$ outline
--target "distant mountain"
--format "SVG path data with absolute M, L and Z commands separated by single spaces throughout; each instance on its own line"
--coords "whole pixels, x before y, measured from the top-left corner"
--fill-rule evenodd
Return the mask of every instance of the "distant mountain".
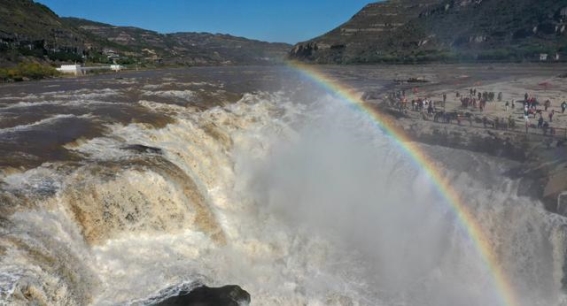
M 122 64 L 161 65 L 220 65 L 243 64 L 269 64 L 278 62 L 284 59 L 291 45 L 280 43 L 270 43 L 222 34 L 198 33 L 184 33 L 162 34 L 156 32 L 133 27 L 121 27 L 75 18 L 60 18 L 47 7 L 31 0 L 0 0 L 0 65 L 9 65 L 25 60 L 55 62 L 81 62 L 85 61 L 99 63 L 117 62 Z
M 540 54 L 548 54 L 548 60 L 554 60 L 557 54 L 562 59 L 567 59 L 567 0 L 391 0 L 383 2 L 369 4 L 344 24 L 319 37 L 295 45 L 289 54 L 289 58 L 299 60 L 321 63 L 425 62 L 432 61 L 509 61 L 538 60 Z
M 198 33 L 183 33 L 161 34 L 156 32 L 133 27 L 122 27 L 74 18 L 62 18 L 66 24 L 83 32 L 86 36 L 101 41 L 106 39 L 109 43 L 105 44 L 105 54 L 111 50 L 123 53 L 129 57 L 149 61 L 158 61 L 171 64 L 183 65 L 258 64 L 274 63 L 283 60 L 291 45 L 280 43 L 270 43 L 222 34 Z

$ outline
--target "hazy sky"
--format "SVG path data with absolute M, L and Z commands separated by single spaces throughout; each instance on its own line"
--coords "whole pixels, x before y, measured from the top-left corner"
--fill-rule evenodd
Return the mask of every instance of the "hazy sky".
M 322 34 L 348 20 L 366 4 L 377 1 L 370 0 L 36 0 L 52 9 L 58 15 L 64 17 L 77 17 L 117 25 L 135 26 L 164 33 L 181 32 L 201 32 L 224 33 L 267 41 L 294 43 L 312 38 Z

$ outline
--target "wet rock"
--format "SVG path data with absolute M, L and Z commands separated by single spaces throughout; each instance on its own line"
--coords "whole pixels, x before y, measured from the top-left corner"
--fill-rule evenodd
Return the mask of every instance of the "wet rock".
M 162 149 L 154 147 L 147 146 L 139 144 L 132 144 L 134 145 L 129 145 L 123 148 L 126 150 L 132 151 L 138 153 L 161 154 L 159 155 L 163 154 L 163 153 Z
M 366 91 L 368 92 L 364 92 L 361 98 L 363 101 L 378 100 L 384 95 L 380 92 L 372 91 Z
M 549 211 L 557 213 L 567 217 L 567 169 L 563 168 L 564 169 L 553 171 L 553 173 L 549 173 L 544 184 L 543 196 L 543 200 L 544 204 Z
M 189 291 L 181 291 L 176 297 L 175 295 L 153 305 L 160 306 L 239 306 L 248 305 L 251 300 L 250 294 L 237 285 L 229 285 L 224 287 L 214 288 L 202 286 Z

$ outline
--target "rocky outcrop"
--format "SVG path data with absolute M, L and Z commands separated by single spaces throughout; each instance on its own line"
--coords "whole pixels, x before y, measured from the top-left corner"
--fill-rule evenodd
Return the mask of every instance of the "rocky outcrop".
M 181 291 L 178 295 L 170 297 L 153 305 L 157 306 L 187 306 L 191 305 L 198 306 L 241 306 L 248 305 L 251 300 L 250 294 L 237 285 L 230 285 L 218 288 L 211 288 L 206 286 L 202 286 L 189 291 Z
M 562 164 L 556 164 L 553 169 L 549 169 L 548 174 L 543 181 L 543 192 L 544 202 L 548 210 L 567 216 L 567 161 L 564 160 Z
M 490 130 L 473 130 L 468 128 L 463 120 L 462 126 L 449 125 L 433 123 L 425 121 L 419 121 L 411 122 L 401 121 L 400 124 L 409 138 L 415 141 L 429 144 L 442 146 L 487 154 L 494 156 L 522 162 L 529 160 L 531 157 L 528 149 L 529 145 L 520 134 L 502 131 L 494 132 Z
M 541 201 L 547 211 L 567 216 L 567 149 L 564 139 L 560 138 L 543 143 L 540 137 L 527 136 L 522 132 L 506 130 L 485 129 L 474 127 L 463 117 L 461 125 L 437 123 L 427 117 L 420 119 L 413 114 L 409 115 L 389 106 L 385 103 L 374 102 L 371 106 L 381 113 L 388 115 L 382 119 L 399 128 L 410 139 L 417 142 L 481 153 L 517 162 L 518 166 L 507 171 L 504 175 L 519 182 L 518 196 L 530 197 Z

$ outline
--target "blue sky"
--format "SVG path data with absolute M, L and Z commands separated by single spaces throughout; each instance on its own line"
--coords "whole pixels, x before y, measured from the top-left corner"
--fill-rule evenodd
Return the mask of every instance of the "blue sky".
M 376 2 L 372 0 L 36 0 L 52 9 L 58 15 L 64 17 L 78 17 L 115 25 L 139 27 L 163 33 L 182 32 L 201 32 L 224 33 L 267 41 L 294 43 L 321 35 L 346 21 L 368 3 Z

